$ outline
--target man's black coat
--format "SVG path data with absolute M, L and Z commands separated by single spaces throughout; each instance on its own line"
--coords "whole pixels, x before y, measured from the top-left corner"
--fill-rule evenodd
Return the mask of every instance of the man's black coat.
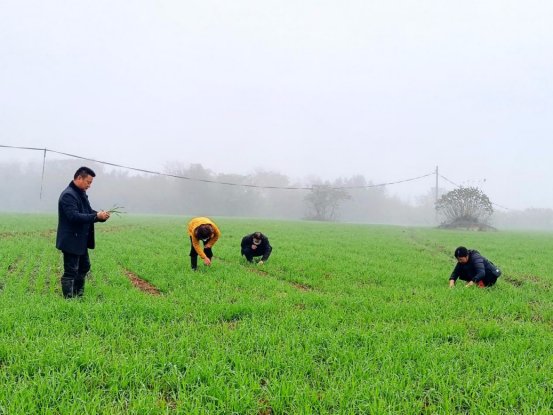
M 257 246 L 256 250 L 252 250 L 251 247 L 253 244 L 253 233 L 248 235 L 243 238 L 241 243 L 242 253 L 244 256 L 244 250 L 249 249 L 254 256 L 259 256 L 263 255 L 262 261 L 267 261 L 272 252 L 272 248 L 267 237 L 263 235 L 261 243 Z
M 457 263 L 450 277 L 450 280 L 457 280 L 457 278 L 466 281 L 472 281 L 476 284 L 487 275 L 494 275 L 496 279 L 502 272 L 490 261 L 484 257 L 476 250 L 468 250 L 469 258 L 468 263 Z
M 94 249 L 95 245 L 94 228 L 94 223 L 99 221 L 97 217 L 97 212 L 91 208 L 87 194 L 71 182 L 67 188 L 61 193 L 58 204 L 58 226 L 56 244 L 57 249 L 70 254 L 79 255 L 85 254 L 87 248 Z

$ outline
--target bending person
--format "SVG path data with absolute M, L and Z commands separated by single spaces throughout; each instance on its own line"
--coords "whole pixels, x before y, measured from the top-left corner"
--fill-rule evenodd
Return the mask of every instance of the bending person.
M 260 232 L 256 232 L 246 236 L 242 239 L 241 246 L 241 254 L 246 257 L 246 258 L 249 263 L 252 263 L 254 257 L 262 257 L 258 264 L 261 265 L 267 261 L 272 252 L 272 248 L 267 237 Z
M 453 271 L 449 279 L 450 283 L 450 288 L 454 286 L 457 279 L 459 278 L 464 281 L 468 281 L 467 287 L 472 286 L 474 283 L 480 287 L 489 287 L 494 285 L 501 274 L 501 271 L 490 261 L 485 258 L 476 250 L 469 250 L 464 247 L 458 247 L 455 251 L 455 257 L 458 262 Z
M 188 235 L 190 236 L 191 244 L 191 249 L 190 253 L 191 261 L 191 266 L 194 271 L 197 270 L 198 255 L 203 259 L 206 266 L 211 266 L 211 258 L 213 257 L 212 248 L 220 236 L 220 232 L 216 225 L 209 219 L 204 217 L 193 218 L 188 225 Z M 203 243 L 203 250 L 200 245 L 200 239 Z

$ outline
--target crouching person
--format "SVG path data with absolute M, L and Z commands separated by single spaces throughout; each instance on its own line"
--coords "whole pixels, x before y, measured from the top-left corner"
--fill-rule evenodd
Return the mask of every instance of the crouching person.
M 241 246 L 241 254 L 246 257 L 247 261 L 252 264 L 254 257 L 262 257 L 258 264 L 261 265 L 267 261 L 272 252 L 272 248 L 267 237 L 260 232 L 256 232 L 246 236 L 242 239 Z
M 450 287 L 453 287 L 458 278 L 468 282 L 467 287 L 477 284 L 480 288 L 493 286 L 496 282 L 501 273 L 500 269 L 484 257 L 476 250 L 469 250 L 464 247 L 460 247 L 455 250 L 455 257 L 458 262 L 453 271 L 450 277 Z
M 220 232 L 216 225 L 209 219 L 204 217 L 193 218 L 188 225 L 188 235 L 190 236 L 191 244 L 191 249 L 190 253 L 191 261 L 191 267 L 195 272 L 197 269 L 198 254 L 202 258 L 206 266 L 210 266 L 213 255 L 212 248 L 220 236 Z M 200 245 L 200 241 L 203 241 L 203 250 Z

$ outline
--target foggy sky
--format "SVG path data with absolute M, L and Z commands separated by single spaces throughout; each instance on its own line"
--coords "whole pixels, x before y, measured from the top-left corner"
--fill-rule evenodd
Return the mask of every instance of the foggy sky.
M 493 202 L 512 208 L 553 207 L 551 151 L 553 146 L 553 4 L 550 0 L 376 1 L 244 1 L 46 1 L 0 0 L 0 144 L 42 147 L 157 171 L 169 160 L 200 163 L 216 172 L 245 174 L 261 167 L 295 177 L 317 175 L 325 179 L 361 174 L 375 182 L 393 181 L 429 173 L 439 166 L 441 174 L 459 184 L 481 183 Z M 432 177 L 388 188 L 404 198 L 427 192 L 435 184 Z M 0 149 L 0 162 L 13 159 L 30 160 L 41 156 L 28 152 Z M 453 186 L 442 180 L 439 185 L 451 190 Z

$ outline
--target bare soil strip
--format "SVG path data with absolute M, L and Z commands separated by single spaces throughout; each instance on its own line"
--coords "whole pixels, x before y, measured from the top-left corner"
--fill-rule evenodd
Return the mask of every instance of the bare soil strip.
M 123 268 L 123 272 L 129 277 L 131 284 L 140 290 L 147 293 L 152 295 L 159 296 L 160 292 L 158 288 L 146 281 L 142 279 L 130 271 Z
M 96 229 L 95 227 L 95 232 L 104 233 L 118 232 L 119 231 L 129 229 L 137 227 L 136 226 L 129 224 L 127 225 L 106 226 L 99 225 Z
M 312 288 L 306 285 L 300 283 L 294 282 L 290 282 L 291 286 L 292 285 L 299 290 L 304 291 L 311 291 L 312 289 Z
M 259 269 L 253 268 L 247 265 L 239 264 L 245 267 L 248 271 L 256 273 L 260 275 L 267 276 L 269 275 L 269 273 L 265 271 Z M 227 265 L 236 265 L 230 262 L 219 258 L 218 258 L 217 257 L 217 261 L 219 261 Z
M 247 267 L 248 271 L 253 272 L 259 275 L 266 276 L 270 275 L 268 273 L 268 272 L 260 270 L 255 268 L 251 268 Z
M 508 276 L 503 275 L 499 278 L 501 278 L 508 283 L 518 288 L 524 284 L 524 281 L 513 278 Z
M 17 231 L 0 233 L 0 239 L 5 238 L 7 238 L 19 236 L 30 236 L 39 235 L 47 238 L 51 236 L 56 233 L 57 233 L 57 229 L 48 229 L 50 230 L 36 231 L 25 231 L 21 232 Z
M 299 283 L 292 281 L 288 281 L 284 279 L 280 278 L 276 275 L 272 275 L 265 271 L 245 265 L 241 265 L 248 271 L 265 277 L 269 276 L 273 276 L 277 278 L 277 279 L 281 281 L 286 282 L 293 286 L 297 289 L 301 291 L 313 291 L 313 288 L 307 285 Z M 227 265 L 235 265 L 230 262 L 219 258 L 217 260 Z

